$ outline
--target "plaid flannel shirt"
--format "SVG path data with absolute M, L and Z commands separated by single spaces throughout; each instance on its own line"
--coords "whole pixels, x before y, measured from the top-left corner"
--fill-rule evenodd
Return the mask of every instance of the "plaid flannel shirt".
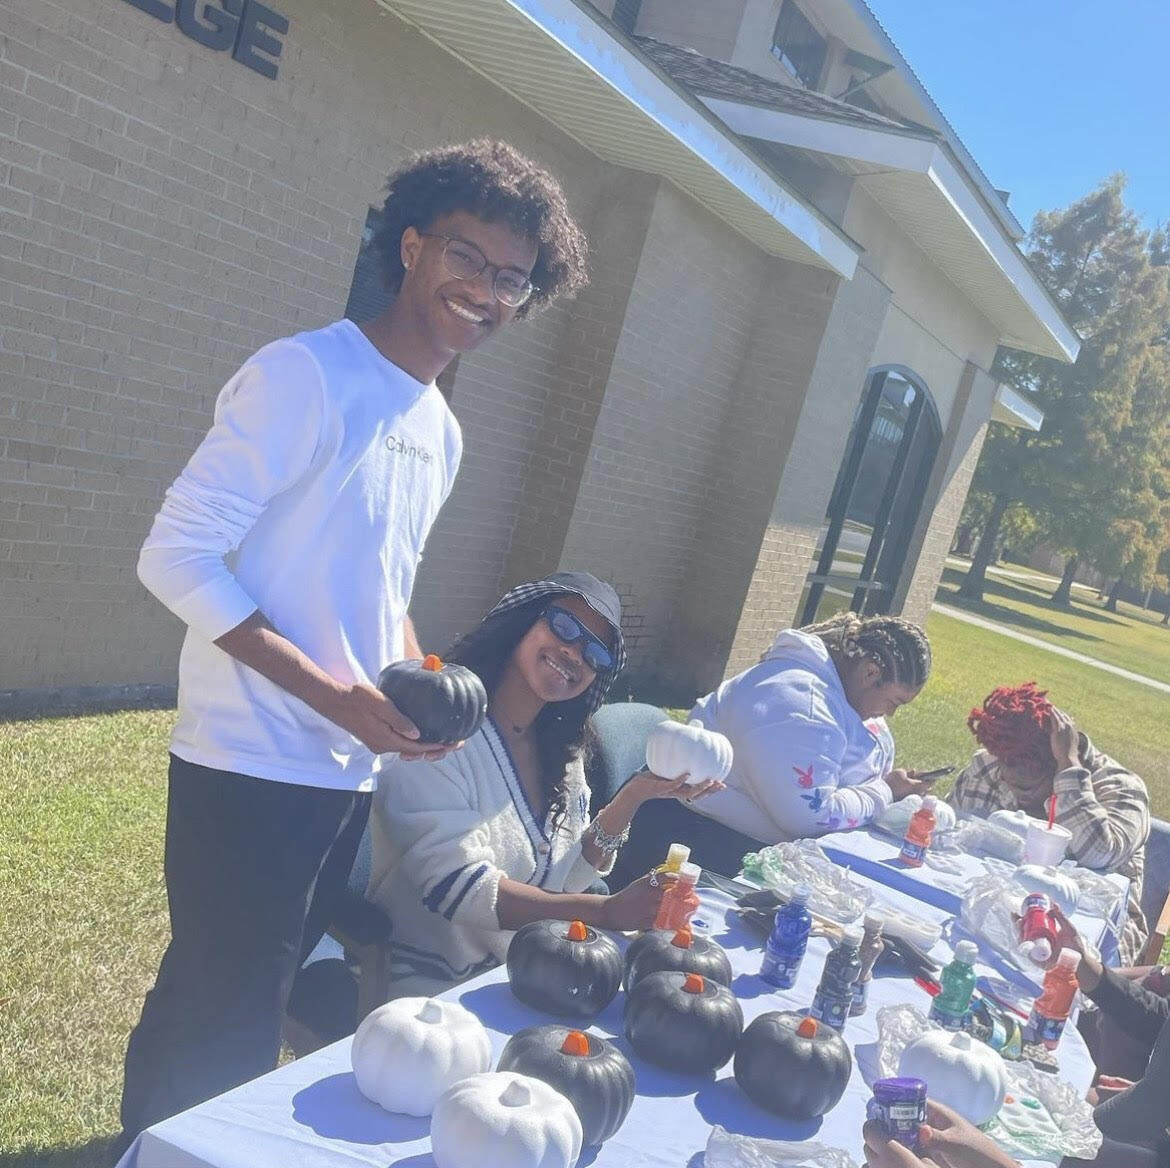
M 1079 755 L 1083 766 L 1059 771 L 1052 785 L 1056 798 L 1056 822 L 1072 832 L 1068 853 L 1080 866 L 1106 873 L 1118 872 L 1130 879 L 1127 918 L 1118 943 L 1122 965 L 1132 965 L 1140 955 L 1149 931 L 1140 906 L 1144 868 L 1144 851 L 1150 828 L 1148 792 L 1143 780 L 1097 749 L 1081 733 Z M 1021 807 L 1015 792 L 1002 777 L 1000 763 L 985 750 L 979 750 L 959 775 L 946 800 L 958 810 L 985 816 L 999 809 L 1035 811 Z

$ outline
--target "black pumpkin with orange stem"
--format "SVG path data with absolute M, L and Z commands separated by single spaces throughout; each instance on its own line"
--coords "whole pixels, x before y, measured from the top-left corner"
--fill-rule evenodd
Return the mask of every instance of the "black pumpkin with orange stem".
M 422 742 L 449 745 L 466 740 L 481 727 L 487 711 L 487 693 L 479 676 L 464 666 L 442 662 L 437 655 L 429 654 L 425 658 L 399 661 L 387 666 L 379 676 L 377 686 L 417 728 Z

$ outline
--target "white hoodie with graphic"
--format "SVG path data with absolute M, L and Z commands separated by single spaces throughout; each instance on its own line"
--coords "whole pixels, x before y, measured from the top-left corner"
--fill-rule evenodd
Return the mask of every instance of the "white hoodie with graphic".
M 893 767 L 895 743 L 883 718 L 863 720 L 847 700 L 836 666 L 820 637 L 793 629 L 781 632 L 761 663 L 731 679 L 697 703 L 690 717 L 730 738 L 736 757 L 725 789 L 696 802 L 694 809 L 728 826 L 768 844 L 864 826 L 882 814 L 892 801 L 892 791 L 883 778 Z

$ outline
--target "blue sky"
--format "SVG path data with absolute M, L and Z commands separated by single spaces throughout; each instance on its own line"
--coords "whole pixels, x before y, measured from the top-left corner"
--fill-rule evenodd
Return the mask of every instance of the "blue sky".
M 1127 200 L 1150 227 L 1170 218 L 1170 0 L 868 0 L 869 4 L 995 187 L 1011 191 L 1010 206 L 1026 228 L 1037 210 L 1067 206 L 1115 170 L 1129 175 Z

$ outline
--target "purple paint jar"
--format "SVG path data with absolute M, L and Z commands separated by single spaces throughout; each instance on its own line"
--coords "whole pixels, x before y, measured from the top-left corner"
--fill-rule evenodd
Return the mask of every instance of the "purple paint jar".
M 920 1143 L 920 1129 L 926 1120 L 927 1083 L 919 1078 L 898 1077 L 879 1080 L 873 1084 L 873 1096 L 867 1106 L 867 1118 L 880 1124 L 888 1136 L 908 1148 L 918 1151 Z

